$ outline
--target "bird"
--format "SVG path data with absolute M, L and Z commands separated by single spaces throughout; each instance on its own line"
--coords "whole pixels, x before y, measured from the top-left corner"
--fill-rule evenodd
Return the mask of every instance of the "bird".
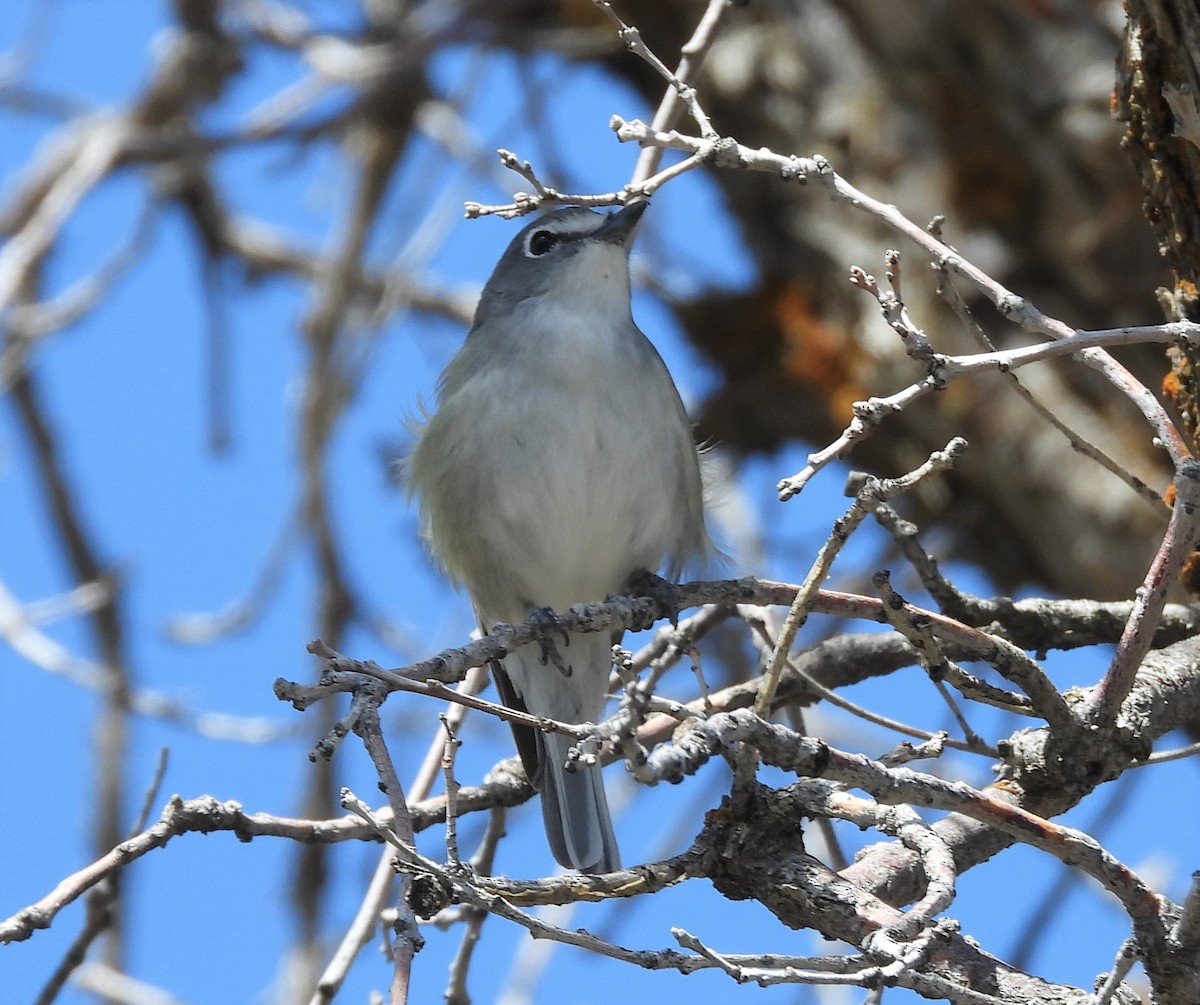
M 560 208 L 529 223 L 510 241 L 482 290 L 468 335 L 439 378 L 436 409 L 426 417 L 408 462 L 409 492 L 419 497 L 419 519 L 429 550 L 455 583 L 467 589 L 481 630 L 619 594 L 641 573 L 664 571 L 671 578 L 703 562 L 710 549 L 699 453 L 680 394 L 662 358 L 632 318 L 629 255 L 635 229 L 649 202 L 636 201 L 605 215 L 577 205 Z M 583 873 L 616 872 L 621 864 L 599 764 L 587 758 L 568 763 L 573 737 L 513 723 L 514 738 L 525 772 L 540 795 L 547 841 L 558 864 Z M 560 644 L 525 644 L 491 667 L 498 692 L 505 706 L 572 724 L 599 722 L 606 701 L 616 635 L 603 632 L 546 634 Z

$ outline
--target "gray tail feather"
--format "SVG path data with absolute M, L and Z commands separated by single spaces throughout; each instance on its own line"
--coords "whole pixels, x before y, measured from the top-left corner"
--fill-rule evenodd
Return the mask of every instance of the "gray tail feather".
M 560 865 L 585 873 L 604 873 L 620 870 L 620 860 L 599 765 L 580 766 L 572 772 L 564 767 L 573 739 L 557 734 L 538 733 L 542 778 L 541 795 L 544 823 L 551 850 Z

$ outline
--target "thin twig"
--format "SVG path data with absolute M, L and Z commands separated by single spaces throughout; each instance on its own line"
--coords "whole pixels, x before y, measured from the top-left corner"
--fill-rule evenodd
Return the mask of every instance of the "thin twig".
M 379 861 L 352 922 L 318 980 L 310 1005 L 327 1005 L 339 991 L 358 953 L 367 942 L 377 923 L 395 876 L 391 863 L 392 853 L 385 850 Z M 439 729 L 434 735 L 409 788 L 410 801 L 426 799 L 439 770 L 444 746 L 443 735 Z M 457 689 L 464 693 L 472 694 L 484 688 L 488 678 L 486 669 L 481 667 L 473 670 Z M 468 711 L 464 705 L 452 705 L 446 714 L 448 720 L 457 730 Z
M 1143 659 L 1150 650 L 1168 592 L 1193 551 L 1200 536 L 1200 462 L 1184 461 L 1178 468 L 1175 480 L 1176 497 L 1166 532 L 1142 584 L 1135 596 L 1133 608 L 1108 670 L 1081 713 L 1093 723 L 1104 724 L 1112 721 L 1132 688 Z
M 904 217 L 897 208 L 870 197 L 841 178 L 824 157 L 803 158 L 778 154 L 765 148 L 753 149 L 728 138 L 693 137 L 675 131 L 657 132 L 638 120 L 626 121 L 615 115 L 611 124 L 619 139 L 711 156 L 715 144 L 721 146 L 722 154 L 709 162 L 719 166 L 772 173 L 782 178 L 803 183 L 812 178 L 822 183 L 830 195 L 878 219 L 926 252 L 939 266 L 966 279 L 984 294 L 1006 319 L 1028 331 L 1077 347 L 1079 358 L 1102 374 L 1105 379 L 1133 402 L 1142 413 L 1176 468 L 1191 455 L 1186 442 L 1157 398 L 1124 367 L 1095 345 L 1073 341 L 1081 333 L 1040 311 L 1035 305 L 1011 292 L 928 231 Z M 803 471 L 780 484 L 781 499 L 795 495 L 812 476 L 818 454 Z M 1188 337 L 1185 329 L 1173 329 L 1171 338 Z M 1130 330 L 1132 338 L 1140 337 L 1141 330 Z M 820 464 L 832 460 L 831 456 L 821 459 Z
M 454 771 L 455 757 L 458 749 L 461 745 L 446 714 L 440 714 L 439 719 L 445 732 L 445 739 L 443 747 L 442 766 L 447 806 L 445 832 L 445 841 L 449 863 L 453 867 L 462 868 L 458 850 L 457 833 L 457 798 L 459 787 Z
M 870 480 L 861 487 L 849 509 L 837 520 L 799 589 L 777 638 L 774 652 L 764 674 L 765 680 L 755 704 L 755 711 L 764 717 L 769 708 L 782 671 L 798 630 L 804 623 L 811 607 L 812 598 L 823 581 L 827 578 L 832 562 L 850 536 L 870 512 L 874 501 L 886 501 L 911 488 L 928 476 L 952 466 L 956 458 L 967 447 L 964 440 L 955 437 L 942 451 L 936 451 L 920 466 L 904 476 L 886 481 Z
M 702 137 L 712 138 L 717 135 L 708 117 L 698 101 L 693 87 L 670 71 L 654 52 L 646 46 L 638 29 L 622 20 L 607 0 L 594 0 L 595 4 L 605 13 L 618 29 L 618 35 L 629 50 L 648 64 L 663 78 L 685 106 L 700 131 Z M 721 12 L 710 4 L 697 31 L 709 27 L 714 31 Z
M 1091 459 L 1118 478 L 1157 510 L 1165 514 L 1167 508 L 1161 493 L 1134 474 L 1099 446 L 1093 443 L 1065 422 L 1021 381 L 1020 377 L 1010 369 L 1008 374 L 1013 387 L 1026 403 L 1062 434 L 1077 452 Z M 937 291 L 954 311 L 973 338 L 988 352 L 995 351 L 995 345 L 972 315 L 960 292 L 944 268 L 937 266 L 938 281 Z
M 822 684 L 789 659 L 787 665 L 787 670 L 803 680 L 806 687 L 823 700 L 871 724 L 926 742 L 933 741 L 942 735 L 923 730 L 869 709 L 848 699 Z M 976 747 L 970 743 L 946 737 L 943 744 L 954 749 L 994 757 L 996 752 L 985 745 Z M 773 649 L 777 646 L 776 637 L 762 618 L 754 618 L 751 623 Z
M 1122 944 L 1115 960 L 1113 968 L 1105 977 L 1104 981 L 1100 985 L 1091 1001 L 1090 1005 L 1110 1005 L 1123 984 L 1124 978 L 1138 960 L 1139 954 L 1136 941 L 1132 939 L 1126 939 Z
M 694 78 L 716 38 L 725 14 L 731 6 L 730 0 L 710 0 L 691 37 L 680 49 L 680 58 L 673 75 L 674 81 L 687 85 Z M 673 82 L 669 82 L 652 120 L 652 129 L 665 130 L 673 127 L 678 117 L 681 103 L 679 91 Z M 661 161 L 662 153 L 661 148 L 647 147 L 640 152 L 631 181 L 635 185 L 655 174 Z

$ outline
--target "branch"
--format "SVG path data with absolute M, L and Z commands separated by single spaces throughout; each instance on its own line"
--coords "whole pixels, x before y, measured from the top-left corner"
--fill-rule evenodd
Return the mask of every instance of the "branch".
M 831 196 L 871 215 L 924 250 L 941 267 L 966 279 L 994 304 L 1003 317 L 1027 331 L 1069 341 L 1079 334 L 1067 325 L 1042 313 L 1035 305 L 1006 289 L 924 228 L 907 219 L 896 208 L 869 197 L 838 175 L 824 157 L 803 158 L 778 154 L 765 148 L 751 149 L 730 138 L 690 137 L 673 130 L 666 132 L 652 130 L 642 122 L 613 116 L 611 126 L 621 141 L 687 151 L 716 166 L 765 172 L 803 184 L 811 177 L 821 182 Z M 1176 466 L 1190 456 L 1186 443 L 1156 397 L 1124 368 L 1100 349 L 1084 347 L 1078 355 L 1138 407 Z M 781 484 L 782 499 L 796 494 L 813 472 L 808 469 Z
M 1194 461 L 1180 464 L 1175 481 L 1175 500 L 1167 530 L 1144 581 L 1137 593 L 1134 605 L 1108 670 L 1082 713 L 1094 723 L 1111 722 L 1132 688 L 1139 669 L 1152 644 L 1152 636 L 1166 602 L 1166 597 L 1193 551 L 1200 535 L 1200 465 Z

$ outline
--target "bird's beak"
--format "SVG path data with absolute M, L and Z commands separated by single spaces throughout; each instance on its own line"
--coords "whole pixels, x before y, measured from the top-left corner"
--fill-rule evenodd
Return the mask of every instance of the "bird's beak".
M 594 233 L 593 239 L 622 246 L 628 242 L 636 226 L 649 204 L 645 199 L 630 204 L 616 212 L 609 214 L 599 229 Z

